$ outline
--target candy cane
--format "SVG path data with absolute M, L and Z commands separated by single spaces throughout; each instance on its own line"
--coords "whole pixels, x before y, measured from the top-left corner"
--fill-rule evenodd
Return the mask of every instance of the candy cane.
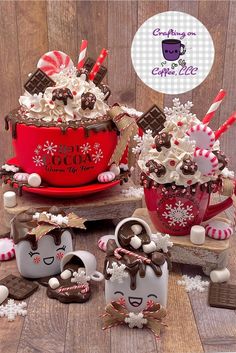
M 223 99 L 226 94 L 226 92 L 222 89 L 221 89 L 218 94 L 213 101 L 213 102 L 206 114 L 202 121 L 204 125 L 205 124 L 208 124 L 210 121 L 214 116 L 216 111 L 219 107 Z
M 122 256 L 118 253 L 122 253 L 133 256 L 140 260 L 140 261 L 148 263 L 148 264 L 151 263 L 151 260 L 141 255 L 139 255 L 131 251 L 130 251 L 120 247 L 115 249 L 114 254 L 117 259 L 121 259 Z
M 93 67 L 89 75 L 89 79 L 92 81 L 93 81 L 96 75 L 100 68 L 100 67 L 104 61 L 108 53 L 108 51 L 107 50 L 103 48 Z
M 226 132 L 229 127 L 235 123 L 236 119 L 236 112 L 234 112 L 227 120 L 215 133 L 215 140 L 216 140 L 225 132 Z
M 84 65 L 85 58 L 87 49 L 87 42 L 88 44 L 87 40 L 82 40 L 81 44 L 79 57 L 78 60 L 77 68 L 79 69 L 83 67 Z

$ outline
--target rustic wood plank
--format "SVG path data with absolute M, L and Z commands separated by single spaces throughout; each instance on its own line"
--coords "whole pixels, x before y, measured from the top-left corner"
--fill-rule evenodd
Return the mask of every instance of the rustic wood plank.
M 136 76 L 136 108 L 141 111 L 145 112 L 154 104 L 155 104 L 162 108 L 163 107 L 164 95 L 153 90 L 147 86 Z M 138 1 L 138 22 L 136 30 L 149 18 L 157 14 L 168 10 L 168 1 Z

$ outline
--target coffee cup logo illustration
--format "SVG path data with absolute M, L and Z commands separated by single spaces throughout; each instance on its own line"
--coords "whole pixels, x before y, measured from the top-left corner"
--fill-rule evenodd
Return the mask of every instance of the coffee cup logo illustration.
M 186 53 L 186 49 L 184 44 L 182 44 L 180 40 L 172 39 L 166 39 L 162 41 L 162 51 L 164 58 L 168 61 L 175 61 L 179 59 L 180 55 L 184 55 Z

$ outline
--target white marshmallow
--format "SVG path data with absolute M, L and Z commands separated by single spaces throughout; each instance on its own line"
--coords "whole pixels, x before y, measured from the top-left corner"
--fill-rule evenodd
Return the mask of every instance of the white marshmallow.
M 152 241 L 148 244 L 146 244 L 141 247 L 143 247 L 143 251 L 148 254 L 149 253 L 150 253 L 156 250 L 156 244 Z
M 48 281 L 48 285 L 49 283 L 50 288 L 55 289 L 59 287 L 60 285 L 58 279 L 54 277 L 53 277 Z
M 72 277 L 72 274 L 70 270 L 64 270 L 60 275 L 60 277 L 64 280 L 68 279 L 68 278 Z
M 17 202 L 16 201 L 16 193 L 13 191 L 8 191 L 4 193 L 3 198 L 4 202 L 4 206 L 7 207 L 11 208 L 16 206 Z
M 193 244 L 200 245 L 204 244 L 205 240 L 205 228 L 203 226 L 197 225 L 195 225 L 191 227 L 190 236 L 190 240 Z
M 110 166 L 109 170 L 115 174 L 115 176 L 121 175 L 120 174 L 120 167 L 118 166 L 114 163 Z
M 211 271 L 210 276 L 212 282 L 219 283 L 225 282 L 229 280 L 230 276 L 230 271 L 226 268 L 219 270 L 215 270 Z
M 135 235 L 131 238 L 130 245 L 135 249 L 141 248 L 140 247 L 142 243 L 140 238 L 136 235 Z
M 142 231 L 142 226 L 138 224 L 133 225 L 131 227 L 131 231 L 132 229 L 133 233 L 137 235 L 141 233 Z
M 7 287 L 3 285 L 0 285 L 0 303 L 1 305 L 8 296 L 9 295 L 9 291 Z
M 40 175 L 37 174 L 37 173 L 33 173 L 29 175 L 28 180 L 28 184 L 33 187 L 38 187 L 40 186 L 42 181 Z

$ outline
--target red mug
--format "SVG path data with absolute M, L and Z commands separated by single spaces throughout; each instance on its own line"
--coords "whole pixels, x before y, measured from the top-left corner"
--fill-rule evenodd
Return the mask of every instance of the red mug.
M 159 232 L 177 236 L 186 235 L 190 234 L 190 230 L 193 225 L 198 225 L 202 222 L 208 220 L 229 207 L 234 203 L 231 197 L 217 204 L 210 205 L 210 193 L 200 184 L 198 183 L 193 186 L 184 188 L 181 186 L 177 186 L 161 184 L 148 188 L 144 188 L 145 199 L 150 218 L 156 229 Z

